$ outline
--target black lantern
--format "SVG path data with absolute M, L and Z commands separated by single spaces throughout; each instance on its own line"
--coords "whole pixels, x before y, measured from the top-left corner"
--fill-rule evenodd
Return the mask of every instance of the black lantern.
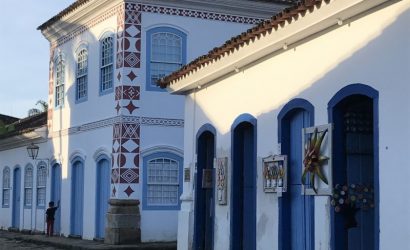
M 27 146 L 27 150 L 29 157 L 33 159 L 33 160 L 37 158 L 38 153 L 39 149 L 39 146 L 36 145 L 32 143 L 31 145 Z

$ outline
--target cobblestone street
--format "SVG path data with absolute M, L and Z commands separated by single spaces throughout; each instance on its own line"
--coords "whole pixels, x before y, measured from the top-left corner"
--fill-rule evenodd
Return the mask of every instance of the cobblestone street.
M 3 238 L 0 238 L 0 250 L 26 250 L 36 249 L 47 250 L 59 250 L 62 248 L 57 248 L 49 246 L 42 244 L 38 244 L 26 242 L 24 242 L 20 240 Z

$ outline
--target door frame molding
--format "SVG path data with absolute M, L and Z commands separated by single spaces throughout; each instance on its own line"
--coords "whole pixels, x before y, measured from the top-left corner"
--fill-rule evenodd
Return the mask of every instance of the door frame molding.
M 305 99 L 299 98 L 294 98 L 285 104 L 282 108 L 278 114 L 277 118 L 278 130 L 278 143 L 281 144 L 281 153 L 282 155 L 283 143 L 288 148 L 285 132 L 289 133 L 289 123 L 288 116 L 295 112 L 299 109 L 306 111 L 310 117 L 309 122 L 309 126 L 314 126 L 315 122 L 314 120 L 315 116 L 315 112 L 314 107 L 310 102 Z M 286 235 L 281 231 L 284 225 L 283 218 L 287 212 L 284 208 L 284 202 L 282 198 L 278 198 L 278 212 L 279 216 L 278 231 L 278 249 L 284 249 L 285 246 L 282 244 L 284 243 L 283 239 Z M 313 243 L 313 250 L 314 248 L 315 228 L 314 226 L 315 222 L 314 211 L 315 213 L 314 204 L 314 197 L 312 197 L 311 205 L 310 209 L 313 214 L 313 221 L 311 230 L 313 237 L 312 241 Z
M 379 92 L 375 89 L 368 85 L 360 83 L 356 83 L 347 85 L 342 88 L 329 100 L 328 105 L 328 119 L 329 123 L 333 123 L 334 119 L 333 115 L 336 107 L 340 102 L 349 97 L 355 95 L 362 95 L 372 99 L 373 107 L 373 144 L 374 150 L 373 154 L 374 174 L 374 186 L 375 216 L 374 220 L 375 226 L 374 230 L 375 250 L 379 250 L 380 238 L 380 221 L 379 217 L 380 211 L 379 174 L 379 110 L 378 106 L 379 100 Z M 331 234 L 330 244 L 332 249 L 335 249 L 334 215 L 334 211 L 331 207 L 330 217 L 331 217 Z M 336 138 L 334 138 L 333 143 L 336 143 Z
M 111 166 L 110 165 L 111 161 L 111 157 L 106 154 L 105 151 L 100 153 L 99 152 L 98 157 L 96 154 L 95 161 L 96 170 L 95 174 L 96 178 L 95 188 L 96 192 L 100 188 L 101 188 L 102 181 L 100 180 L 99 176 L 101 173 L 101 169 L 100 162 L 104 160 L 108 161 L 108 172 L 110 177 Z M 98 217 L 100 206 L 99 208 L 100 198 L 100 193 L 97 193 L 99 194 L 95 196 L 95 224 L 95 228 L 94 237 L 97 237 L 97 233 L 98 229 L 99 221 L 101 218 Z M 108 185 L 108 194 L 110 194 L 110 179 L 106 180 Z

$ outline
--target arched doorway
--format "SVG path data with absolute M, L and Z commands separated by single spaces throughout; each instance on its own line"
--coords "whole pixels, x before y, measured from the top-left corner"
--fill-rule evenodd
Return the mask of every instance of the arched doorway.
M 256 249 L 256 151 L 256 119 L 247 113 L 238 117 L 233 124 L 231 129 L 232 139 L 232 165 L 231 220 L 231 249 Z
M 12 219 L 12 227 L 15 228 L 20 228 L 20 210 L 21 190 L 21 171 L 20 167 L 16 167 L 13 172 L 13 200 Z
M 214 208 L 215 204 L 214 193 L 214 185 L 211 187 L 204 187 L 202 181 L 204 172 L 208 171 L 210 173 L 214 176 L 213 170 L 213 166 L 215 155 L 215 129 L 209 125 L 204 125 L 199 131 L 197 135 L 197 168 L 195 192 L 195 214 L 194 245 L 196 250 L 208 250 L 213 249 L 214 227 Z
M 314 123 L 314 106 L 304 99 L 294 99 L 284 106 L 278 116 L 279 132 L 278 138 L 281 144 L 281 153 L 288 156 L 288 189 L 279 200 L 279 249 L 284 250 L 314 250 L 314 196 L 303 195 L 301 179 L 302 171 L 302 150 L 303 146 L 302 137 L 302 128 L 311 127 Z
M 76 236 L 82 236 L 83 222 L 83 204 L 84 182 L 84 163 L 82 159 L 77 156 L 72 162 L 72 168 L 71 191 L 71 226 L 70 230 L 71 235 Z
M 60 164 L 56 163 L 52 165 L 51 172 L 51 198 L 50 200 L 55 202 L 57 205 L 57 202 L 61 200 L 61 177 L 62 179 L 61 172 L 61 168 Z M 54 230 L 54 234 L 59 234 L 60 232 L 61 218 L 61 208 L 58 208 L 55 213 Z
M 329 113 L 329 121 L 334 124 L 333 154 L 334 160 L 333 181 L 335 185 L 346 187 L 346 192 L 355 193 L 355 202 L 348 206 L 340 205 L 337 213 L 332 207 L 332 244 L 334 250 L 355 250 L 378 249 L 378 210 L 378 155 L 377 151 L 378 139 L 378 92 L 370 87 L 362 84 L 353 84 L 341 89 L 331 100 L 328 105 Z M 365 201 L 360 200 L 360 196 L 365 196 Z
M 95 238 L 104 238 L 105 232 L 105 222 L 106 214 L 108 210 L 108 202 L 110 194 L 110 167 L 108 157 L 104 156 L 105 157 L 100 157 L 97 161 L 97 174 L 96 178 L 97 182 L 96 189 L 96 227 Z

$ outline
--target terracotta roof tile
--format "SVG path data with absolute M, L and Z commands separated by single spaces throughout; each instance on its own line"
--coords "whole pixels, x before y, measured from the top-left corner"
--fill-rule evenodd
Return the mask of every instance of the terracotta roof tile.
M 222 46 L 214 48 L 205 55 L 200 56 L 181 68 L 181 69 L 172 73 L 164 78 L 160 79 L 156 84 L 162 88 L 166 88 L 173 81 L 177 80 L 191 72 L 195 71 L 209 63 L 215 59 L 219 60 L 224 53 L 234 53 L 235 49 L 239 49 L 244 44 L 254 40 L 255 38 L 272 31 L 285 24 L 285 22 L 292 22 L 292 20 L 300 14 L 304 15 L 306 11 L 312 12 L 315 5 L 320 6 L 322 2 L 328 3 L 331 0 L 302 0 L 297 2 L 292 6 L 287 8 L 273 16 L 268 20 L 260 22 L 259 24 L 236 36 L 225 42 Z
M 21 119 L 9 124 L 10 127 L 10 125 L 14 127 L 15 128 L 11 131 L 0 135 L 0 140 L 9 137 L 33 131 L 37 128 L 43 126 L 47 124 L 47 112 L 44 112 L 42 113 L 25 118 Z

